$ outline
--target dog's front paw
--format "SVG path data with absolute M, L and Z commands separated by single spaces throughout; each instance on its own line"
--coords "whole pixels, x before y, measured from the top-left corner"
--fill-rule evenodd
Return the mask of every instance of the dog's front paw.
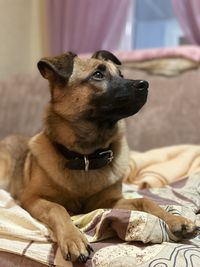
M 71 230 L 67 229 L 65 233 L 60 237 L 58 241 L 63 257 L 68 261 L 78 261 L 82 263 L 85 263 L 88 259 L 90 255 L 90 254 L 93 250 L 91 246 L 88 242 L 85 236 L 75 227 L 74 226 Z
M 198 235 L 198 234 L 200 231 L 200 227 L 196 226 L 192 221 L 181 216 L 173 216 L 173 220 L 172 218 L 168 223 L 168 227 L 169 225 L 170 231 L 179 239 L 177 240 L 185 239 L 189 239 L 193 238 Z

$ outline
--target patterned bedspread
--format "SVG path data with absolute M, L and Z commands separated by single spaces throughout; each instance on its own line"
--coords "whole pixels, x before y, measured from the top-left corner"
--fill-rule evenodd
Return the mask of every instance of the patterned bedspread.
M 93 244 L 95 252 L 91 259 L 85 266 L 106 267 L 115 267 L 121 266 L 128 267 L 139 266 L 146 267 L 165 266 L 170 267 L 174 266 L 187 267 L 191 266 L 196 267 L 200 267 L 200 235 L 191 240 L 182 241 L 177 243 L 175 238 L 169 230 L 167 226 L 163 221 L 152 215 L 142 212 L 122 210 L 97 210 L 92 215 L 92 220 L 88 219 L 91 214 L 83 217 L 76 221 L 77 225 L 86 233 L 88 238 Z M 124 185 L 124 196 L 127 198 L 140 197 L 145 196 L 158 202 L 167 211 L 177 215 L 182 215 L 196 221 L 197 225 L 200 225 L 200 214 L 198 215 L 200 208 L 200 174 L 182 180 L 164 188 L 139 190 L 133 186 L 128 185 Z
M 187 267 L 191 266 L 196 267 L 200 267 L 200 235 L 193 239 L 177 242 L 175 237 L 169 230 L 167 226 L 163 221 L 152 215 L 143 212 L 123 210 L 96 210 L 88 214 L 72 217 L 75 223 L 87 236 L 91 243 L 94 250 L 90 260 L 84 265 L 63 261 L 57 244 L 50 239 L 51 232 L 42 224 L 34 219 L 25 211 L 18 206 L 5 191 L 0 190 L 0 250 L 11 252 L 28 257 L 45 264 L 49 266 L 72 266 L 76 267 L 80 266 L 95 267 L 119 267 L 117 266 L 130 267 L 138 266 L 145 267 L 162 267 L 166 266 L 170 267 L 174 266 Z M 163 188 L 139 190 L 133 185 L 124 185 L 123 190 L 125 198 L 133 198 L 146 196 L 158 202 L 167 211 L 177 215 L 182 215 L 196 221 L 196 224 L 200 226 L 200 185 L 200 174 L 196 174 L 173 184 Z

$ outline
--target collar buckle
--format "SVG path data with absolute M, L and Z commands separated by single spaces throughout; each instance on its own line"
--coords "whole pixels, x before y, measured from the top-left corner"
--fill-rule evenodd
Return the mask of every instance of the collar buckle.
M 112 150 L 108 150 L 106 151 L 100 152 L 99 155 L 107 154 L 110 156 L 106 159 L 108 159 L 108 164 L 111 163 L 114 158 L 113 153 L 113 151 Z
M 111 150 L 106 150 L 108 151 L 103 151 L 99 153 L 100 157 L 102 155 L 108 155 L 107 160 L 107 164 L 110 164 L 114 158 L 113 153 L 113 151 Z M 90 164 L 90 159 L 89 161 L 88 156 L 84 155 L 84 162 L 85 166 L 84 170 L 87 171 L 89 170 Z
M 85 170 L 86 171 L 90 170 L 89 169 L 89 167 L 90 163 L 88 158 L 85 154 L 84 156 Z

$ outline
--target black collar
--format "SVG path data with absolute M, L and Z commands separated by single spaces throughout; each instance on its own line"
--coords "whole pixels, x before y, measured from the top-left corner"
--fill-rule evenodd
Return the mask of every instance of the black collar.
M 64 146 L 62 144 L 56 143 L 55 142 L 55 146 L 58 151 L 67 159 L 67 162 L 65 163 L 65 167 L 69 169 L 76 170 L 85 170 L 85 171 L 97 169 L 101 168 L 111 163 L 114 157 L 113 156 L 113 152 L 110 147 L 106 149 L 99 149 L 94 152 L 94 153 L 87 155 L 80 154 L 69 150 Z

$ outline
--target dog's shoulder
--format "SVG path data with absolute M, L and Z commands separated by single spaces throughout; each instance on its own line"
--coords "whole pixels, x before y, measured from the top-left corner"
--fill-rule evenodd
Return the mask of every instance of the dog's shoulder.
M 29 144 L 29 148 L 32 155 L 35 159 L 40 167 L 47 172 L 48 175 L 52 177 L 57 177 L 60 173 L 61 172 L 62 158 L 60 157 L 47 136 L 42 132 L 30 139 Z

